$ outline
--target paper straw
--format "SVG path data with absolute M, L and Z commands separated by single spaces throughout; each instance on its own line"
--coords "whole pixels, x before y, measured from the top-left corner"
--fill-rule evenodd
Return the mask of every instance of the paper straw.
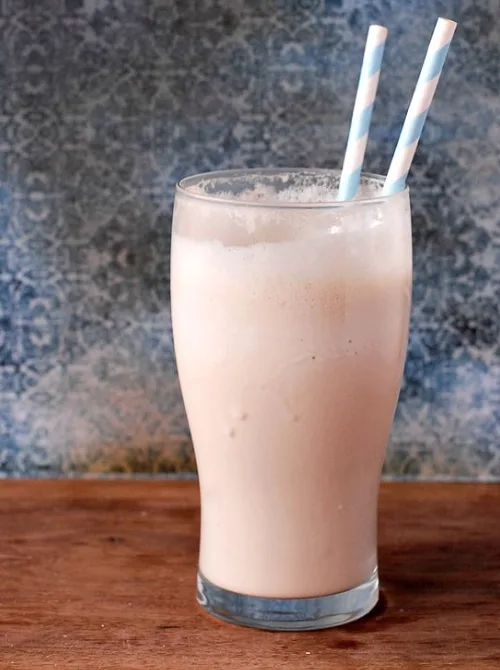
M 404 189 L 407 177 L 422 131 L 442 70 L 457 24 L 451 20 L 439 18 L 436 24 L 415 89 L 389 169 L 381 195 L 391 195 Z
M 338 195 L 338 200 L 350 200 L 354 198 L 358 189 L 362 167 L 379 79 L 382 60 L 388 31 L 385 27 L 377 25 L 371 25 L 368 32 L 350 129 L 340 181 Z

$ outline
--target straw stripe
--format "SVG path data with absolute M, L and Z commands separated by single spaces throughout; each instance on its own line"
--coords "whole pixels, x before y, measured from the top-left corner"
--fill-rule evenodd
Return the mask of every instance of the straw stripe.
M 382 193 L 388 195 L 396 193 L 404 189 L 409 170 L 427 117 L 456 27 L 456 22 L 441 18 L 437 22 L 424 61 L 393 157 L 389 169 Z
M 339 187 L 338 200 L 350 200 L 355 197 L 359 184 L 362 167 L 379 79 L 382 61 L 387 35 L 387 29 L 377 25 L 371 25 L 368 33 L 356 97 Z
M 372 113 L 373 111 L 373 102 L 363 110 L 361 112 L 358 118 L 357 128 L 353 129 L 355 136 L 356 140 L 358 140 L 365 136 L 367 136 L 369 131 Z
M 381 26 L 371 25 L 369 31 L 370 36 L 370 29 L 374 33 L 373 29 L 376 29 L 376 36 L 374 39 L 380 40 L 380 43 L 373 47 L 370 58 L 366 66 L 366 72 L 362 73 L 367 77 L 370 77 L 375 74 L 380 70 L 384 52 L 387 34 L 387 29 Z
M 421 73 L 423 78 L 426 80 L 430 80 L 440 75 L 450 46 L 451 38 L 450 36 L 450 41 L 440 48 L 435 52 L 432 60 L 428 62 L 424 62 Z
M 406 183 L 406 175 L 404 175 L 404 176 L 397 180 L 398 181 L 393 182 L 392 187 L 391 194 L 400 192 L 400 191 L 404 190 Z M 383 194 L 388 195 L 390 194 L 388 193 L 386 194 L 384 189 Z
M 409 121 L 404 128 L 401 133 L 401 141 L 404 146 L 408 146 L 416 142 L 420 138 L 422 131 L 428 112 L 428 108 Z

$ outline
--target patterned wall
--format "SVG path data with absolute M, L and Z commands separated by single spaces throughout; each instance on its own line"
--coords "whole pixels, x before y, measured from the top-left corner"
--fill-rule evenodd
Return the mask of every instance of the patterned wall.
M 385 172 L 436 16 L 446 15 L 460 23 L 412 172 L 415 262 L 414 312 L 406 375 L 385 471 L 391 475 L 500 478 L 500 94 L 500 2 L 494 0 L 0 0 L 0 470 L 2 474 L 170 472 L 193 470 L 194 464 L 175 372 L 169 316 L 169 229 L 174 182 L 185 174 L 214 168 L 265 165 L 340 166 L 366 32 L 371 21 L 386 24 L 390 32 L 366 168 Z

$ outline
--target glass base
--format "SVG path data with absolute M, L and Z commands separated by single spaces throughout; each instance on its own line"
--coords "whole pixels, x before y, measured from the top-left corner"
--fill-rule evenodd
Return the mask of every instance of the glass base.
M 325 596 L 308 598 L 273 598 L 249 596 L 237 593 L 218 587 L 210 582 L 199 572 L 197 580 L 197 602 L 210 614 L 227 622 L 244 626 L 277 631 L 314 630 L 328 628 L 346 624 L 362 617 L 371 611 L 378 601 L 379 593 L 378 572 L 376 568 L 371 576 L 363 583 L 349 590 Z

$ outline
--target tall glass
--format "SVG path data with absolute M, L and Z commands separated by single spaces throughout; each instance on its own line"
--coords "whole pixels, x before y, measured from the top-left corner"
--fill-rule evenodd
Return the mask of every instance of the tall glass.
M 171 280 L 174 339 L 181 386 L 198 464 L 202 510 L 197 601 L 211 614 L 234 623 L 275 630 L 316 629 L 342 624 L 361 617 L 373 608 L 378 598 L 377 553 L 377 506 L 381 467 L 398 396 L 406 351 L 411 295 L 411 222 L 408 190 L 389 197 L 381 197 L 382 177 L 363 175 L 358 200 L 337 203 L 338 172 L 302 169 L 229 171 L 188 177 L 177 186 L 172 237 Z

